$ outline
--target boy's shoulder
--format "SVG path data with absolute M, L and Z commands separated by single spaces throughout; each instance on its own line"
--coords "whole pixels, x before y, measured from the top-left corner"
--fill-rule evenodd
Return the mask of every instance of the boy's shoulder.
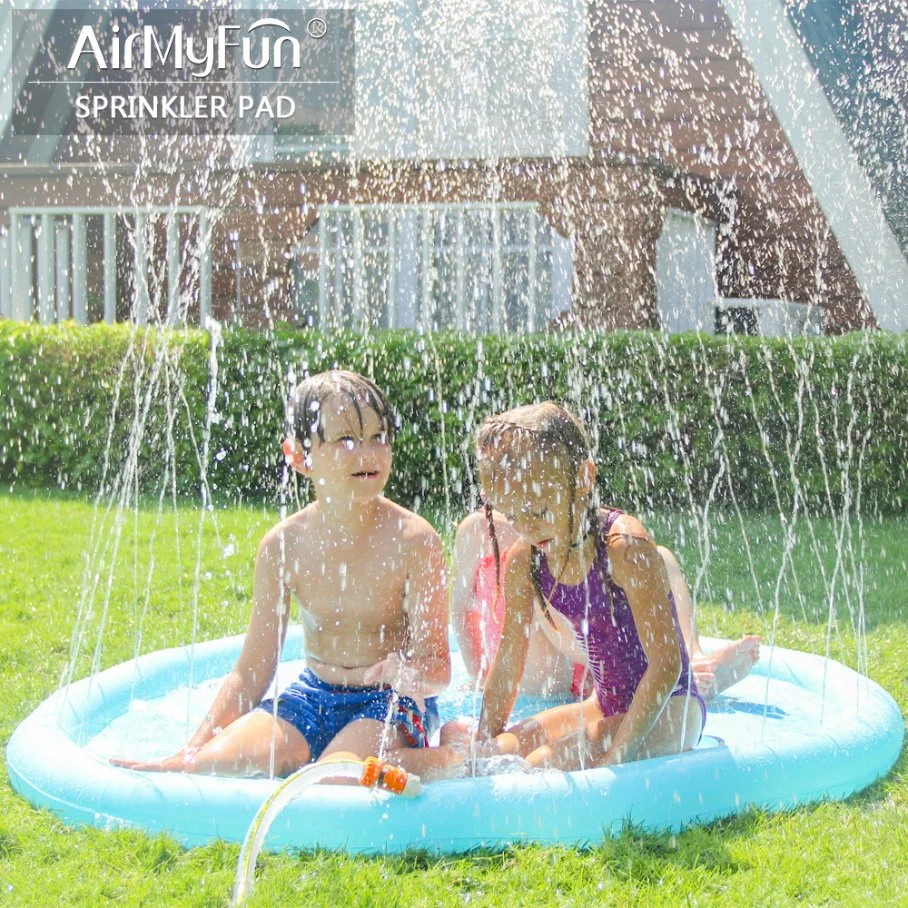
M 309 504 L 279 521 L 270 527 L 261 538 L 259 545 L 260 550 L 272 548 L 276 546 L 284 546 L 298 534 L 312 528 L 314 513 L 313 505 Z
M 379 527 L 380 531 L 388 531 L 400 541 L 418 543 L 433 543 L 437 540 L 440 544 L 440 537 L 429 521 L 405 507 L 389 499 L 383 498 L 379 502 L 382 509 Z
M 379 501 L 375 524 L 372 531 L 374 537 L 373 550 L 386 546 L 418 553 L 430 548 L 441 547 L 440 537 L 432 525 L 423 517 L 391 500 L 382 497 Z M 273 551 L 306 544 L 307 540 L 317 538 L 318 530 L 322 523 L 314 503 L 310 504 L 271 527 L 263 536 L 259 545 L 260 551 Z

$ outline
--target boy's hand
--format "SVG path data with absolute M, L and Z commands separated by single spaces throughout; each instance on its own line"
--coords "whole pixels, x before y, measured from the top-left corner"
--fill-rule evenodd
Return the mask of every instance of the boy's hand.
M 422 697 L 426 695 L 425 686 L 416 670 L 412 667 L 408 660 L 399 653 L 393 653 L 366 670 L 363 677 L 366 684 L 375 685 L 390 685 L 400 696 Z
M 195 760 L 195 751 L 189 751 L 184 748 L 176 754 L 160 760 L 148 761 L 133 760 L 113 757 L 108 760 L 112 765 L 137 771 L 152 772 L 192 772 Z

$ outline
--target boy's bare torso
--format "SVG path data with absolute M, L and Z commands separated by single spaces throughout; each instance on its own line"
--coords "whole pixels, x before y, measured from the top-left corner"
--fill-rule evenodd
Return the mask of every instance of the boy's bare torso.
M 327 683 L 364 687 L 365 670 L 392 653 L 408 651 L 407 579 L 415 560 L 419 558 L 428 526 L 422 518 L 384 498 L 377 499 L 370 524 L 351 531 L 327 527 L 317 504 L 308 506 L 281 524 L 284 535 L 280 558 L 284 563 L 284 582 L 299 602 L 308 666 Z

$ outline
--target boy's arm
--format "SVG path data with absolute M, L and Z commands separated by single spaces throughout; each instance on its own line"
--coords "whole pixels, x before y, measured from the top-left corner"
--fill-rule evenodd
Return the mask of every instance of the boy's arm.
M 280 531 L 274 530 L 265 536 L 259 547 L 255 566 L 253 590 L 253 608 L 242 650 L 235 666 L 222 685 L 211 707 L 185 747 L 172 757 L 152 762 L 112 759 L 111 763 L 133 769 L 177 771 L 190 769 L 194 754 L 224 728 L 258 704 L 273 678 L 285 636 L 290 612 L 290 591 L 285 582 Z
M 521 540 L 510 550 L 505 569 L 505 612 L 500 644 L 485 686 L 477 737 L 478 741 L 487 741 L 505 731 L 517 694 L 519 684 L 523 674 L 533 621 L 533 605 L 535 596 L 529 567 L 530 547 Z
M 451 623 L 458 641 L 462 658 L 470 675 L 476 677 L 483 668 L 482 635 L 481 631 L 482 617 L 474 600 L 474 587 L 477 564 L 483 553 L 483 535 L 479 532 L 475 515 L 471 515 L 461 522 L 457 530 L 453 552 L 453 577 L 451 587 Z
M 291 601 L 290 590 L 286 582 L 286 548 L 278 531 L 267 534 L 260 545 L 256 560 L 253 589 L 253 608 L 243 646 L 236 665 L 225 681 L 208 712 L 187 746 L 188 749 L 197 749 L 232 722 L 249 711 L 259 703 L 274 676 L 289 623 Z
M 447 572 L 443 549 L 437 533 L 428 525 L 411 546 L 407 561 L 408 571 L 405 605 L 408 614 L 409 630 L 409 651 L 405 653 L 393 653 L 369 669 L 363 678 L 369 684 L 389 684 L 400 694 L 419 697 L 435 696 L 449 685 L 451 671 L 448 635 Z

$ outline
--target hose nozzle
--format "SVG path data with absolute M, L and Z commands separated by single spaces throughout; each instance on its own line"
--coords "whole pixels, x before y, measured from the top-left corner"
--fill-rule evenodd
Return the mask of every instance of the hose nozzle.
M 406 797 L 413 797 L 423 793 L 423 786 L 418 775 L 408 773 L 400 767 L 387 764 L 373 756 L 365 760 L 362 774 L 360 780 L 361 785 L 367 787 L 378 787 Z

